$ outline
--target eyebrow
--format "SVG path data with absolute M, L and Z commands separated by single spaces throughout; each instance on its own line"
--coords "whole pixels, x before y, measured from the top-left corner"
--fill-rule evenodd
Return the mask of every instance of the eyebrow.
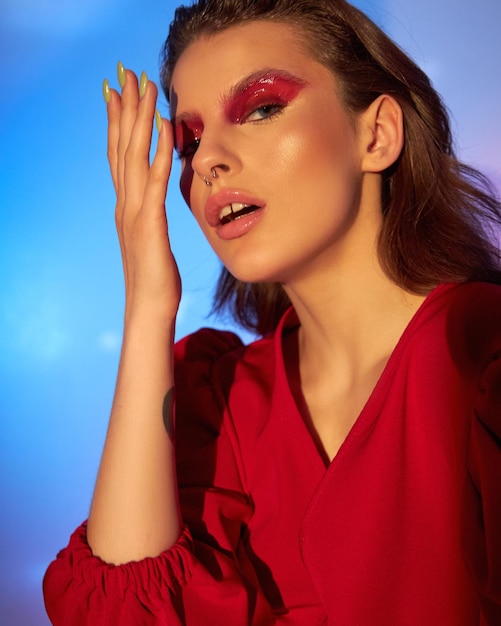
M 201 119 L 199 115 L 195 113 L 189 112 L 184 113 L 179 114 L 181 115 L 176 115 L 172 120 L 171 118 L 171 122 L 175 127 L 183 123 L 188 125 L 191 123 L 200 123 Z
M 255 72 L 245 77 L 229 89 L 228 93 L 224 95 L 221 99 L 222 104 L 225 105 L 233 99 L 237 95 L 244 92 L 254 84 L 268 77 L 269 77 L 271 83 L 274 78 L 281 78 L 299 84 L 304 84 L 305 81 L 285 70 L 281 70 L 272 68 L 266 68 Z
M 243 92 L 259 81 L 269 77 L 271 83 L 273 78 L 281 78 L 301 85 L 307 82 L 285 70 L 270 68 L 264 68 L 250 74 L 230 87 L 227 93 L 223 94 L 219 101 L 224 108 L 230 102 L 239 94 Z M 199 121 L 200 117 L 197 113 L 191 112 L 185 112 L 175 116 L 172 122 L 175 125 L 185 122 Z

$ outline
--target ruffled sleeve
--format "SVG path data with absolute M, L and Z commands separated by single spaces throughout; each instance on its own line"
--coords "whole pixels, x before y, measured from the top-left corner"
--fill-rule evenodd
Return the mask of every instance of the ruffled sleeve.
M 236 438 L 226 416 L 225 406 L 234 376 L 236 359 L 227 356 L 241 348 L 240 340 L 233 334 L 204 329 L 176 344 L 176 450 L 179 489 L 184 528 L 177 544 L 157 557 L 116 566 L 108 564 L 93 555 L 87 543 L 85 523 L 75 531 L 66 547 L 49 567 L 44 580 L 44 594 L 48 614 L 54 626 L 145 625 L 188 625 L 271 624 L 275 621 L 246 551 L 246 524 L 252 513 L 252 501 L 246 492 Z
M 481 379 L 470 436 L 468 458 L 468 483 L 466 491 L 463 533 L 463 542 L 466 560 L 480 595 L 482 615 L 481 626 L 498 626 L 501 622 L 501 351 L 497 351 L 485 369 Z

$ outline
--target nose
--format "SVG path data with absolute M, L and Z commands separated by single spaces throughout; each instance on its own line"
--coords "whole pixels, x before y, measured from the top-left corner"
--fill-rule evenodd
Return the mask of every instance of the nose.
M 241 161 L 234 144 L 232 143 L 228 133 L 214 130 L 210 131 L 205 127 L 197 149 L 192 158 L 191 165 L 192 169 L 199 179 L 209 186 L 217 179 L 226 176 L 230 176 L 241 170 Z

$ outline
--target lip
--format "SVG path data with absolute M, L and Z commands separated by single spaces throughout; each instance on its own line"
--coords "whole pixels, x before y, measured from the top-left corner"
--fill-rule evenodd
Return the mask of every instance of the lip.
M 265 203 L 261 200 L 252 196 L 244 191 L 226 189 L 218 192 L 208 198 L 205 207 L 205 217 L 208 224 L 212 227 L 216 228 L 222 226 L 219 217 L 222 208 L 233 203 L 240 203 L 250 205 L 255 205 L 262 209 L 265 207 Z

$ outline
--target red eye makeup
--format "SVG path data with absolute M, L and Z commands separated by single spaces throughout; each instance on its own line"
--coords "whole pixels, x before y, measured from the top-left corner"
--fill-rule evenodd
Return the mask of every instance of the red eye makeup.
M 224 109 L 227 119 L 233 123 L 243 123 L 249 115 L 261 107 L 273 105 L 284 107 L 292 102 L 305 85 L 305 82 L 286 72 L 269 70 L 251 76 L 234 88 L 224 102 Z
M 190 156 L 195 152 L 201 137 L 203 130 L 203 124 L 200 119 L 195 117 L 185 118 L 175 123 L 174 132 L 175 148 L 181 158 L 185 158 Z
M 283 70 L 262 70 L 249 76 L 232 88 L 222 101 L 223 113 L 229 123 L 236 124 L 242 124 L 254 113 L 261 109 L 263 114 L 257 120 L 273 117 L 271 111 L 281 110 L 293 101 L 307 83 Z M 182 115 L 174 124 L 175 146 L 177 152 L 181 158 L 188 158 L 194 154 L 200 141 L 204 128 L 204 124 L 198 115 Z

